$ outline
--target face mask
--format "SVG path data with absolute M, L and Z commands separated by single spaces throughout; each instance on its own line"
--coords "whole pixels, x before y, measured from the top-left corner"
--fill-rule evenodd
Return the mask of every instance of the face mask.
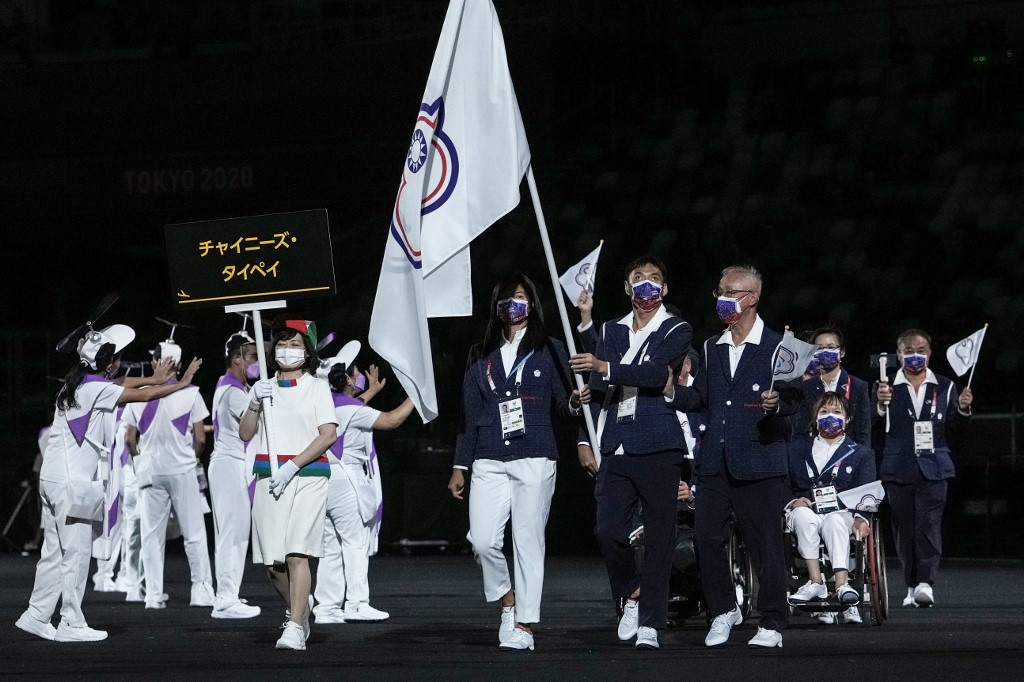
M 260 377 L 260 367 L 258 362 L 254 362 L 249 364 L 246 368 L 246 378 L 252 381 L 258 380 Z
M 740 317 L 742 311 L 739 302 L 739 298 L 732 298 L 721 296 L 717 298 L 716 311 L 720 320 L 725 324 L 730 325 L 736 322 Z
M 357 393 L 363 392 L 366 388 L 367 383 L 366 376 L 361 373 L 354 378 L 353 383 Z
M 927 356 L 915 353 L 915 354 L 903 355 L 902 361 L 904 369 L 915 374 L 922 372 L 925 368 L 927 364 Z
M 498 300 L 496 312 L 499 318 L 506 324 L 517 324 L 527 318 L 529 311 L 529 305 L 527 301 L 511 298 Z
M 817 362 L 822 371 L 828 372 L 836 368 L 840 362 L 840 350 L 822 349 L 815 352 L 813 357 Z
M 650 312 L 656 309 L 661 305 L 662 295 L 662 285 L 656 283 L 650 280 L 645 280 L 631 286 L 632 292 L 632 301 L 641 311 Z
M 290 368 L 294 368 L 300 365 L 305 359 L 305 350 L 296 348 L 281 348 L 275 350 L 275 359 L 278 365 L 283 369 Z
M 819 435 L 825 438 L 835 438 L 843 432 L 845 427 L 845 417 L 840 414 L 831 413 L 817 418 L 817 426 Z

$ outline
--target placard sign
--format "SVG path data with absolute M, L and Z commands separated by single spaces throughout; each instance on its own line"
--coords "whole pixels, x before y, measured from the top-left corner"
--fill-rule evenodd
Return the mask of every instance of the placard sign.
M 333 295 L 336 289 L 327 211 L 320 209 L 304 211 L 165 225 L 165 233 L 175 308 L 222 307 L 241 304 L 254 304 L 271 299 L 291 299 Z

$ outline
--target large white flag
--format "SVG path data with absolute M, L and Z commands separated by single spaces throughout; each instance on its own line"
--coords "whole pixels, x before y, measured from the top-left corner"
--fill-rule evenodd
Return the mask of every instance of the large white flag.
M 987 325 L 966 338 L 950 346 L 946 352 L 947 359 L 952 369 L 958 376 L 962 376 L 976 364 L 987 327 Z
M 789 329 L 784 331 L 783 339 L 775 353 L 773 381 L 785 381 L 795 379 L 802 376 L 817 350 L 817 346 L 801 341 L 795 337 Z
M 502 35 L 491 0 L 453 0 L 449 5 L 405 161 L 393 213 L 369 329 L 369 344 L 390 363 L 425 423 L 438 416 L 427 317 L 472 314 L 469 242 L 519 203 L 519 186 L 531 158 L 508 68 Z
M 597 248 L 559 277 L 560 284 L 571 302 L 576 303 L 584 289 L 593 292 L 598 260 L 603 243 L 603 239 Z

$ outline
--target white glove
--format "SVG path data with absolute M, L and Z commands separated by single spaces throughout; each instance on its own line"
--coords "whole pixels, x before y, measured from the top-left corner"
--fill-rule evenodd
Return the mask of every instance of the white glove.
M 251 396 L 258 402 L 271 397 L 273 392 L 274 380 L 270 379 L 264 379 L 256 382 L 252 387 Z
M 270 493 L 276 497 L 281 495 L 292 478 L 298 473 L 299 469 L 292 461 L 289 461 L 279 466 L 277 471 L 272 477 L 270 481 L 269 488 Z

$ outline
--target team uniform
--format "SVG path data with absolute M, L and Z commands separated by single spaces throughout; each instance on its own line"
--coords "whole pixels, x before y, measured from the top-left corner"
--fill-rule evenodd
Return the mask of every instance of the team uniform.
M 101 469 L 109 474 L 104 487 L 106 492 L 104 502 L 103 527 L 102 534 L 93 542 L 93 554 L 97 561 L 97 567 L 93 576 L 94 590 L 106 592 L 118 591 L 114 579 L 114 571 L 122 554 L 122 536 L 125 525 L 122 512 L 124 483 L 123 471 L 131 457 L 124 439 L 128 427 L 123 421 L 124 406 L 119 406 L 115 412 L 115 421 L 113 442 L 109 452 L 108 466 Z

